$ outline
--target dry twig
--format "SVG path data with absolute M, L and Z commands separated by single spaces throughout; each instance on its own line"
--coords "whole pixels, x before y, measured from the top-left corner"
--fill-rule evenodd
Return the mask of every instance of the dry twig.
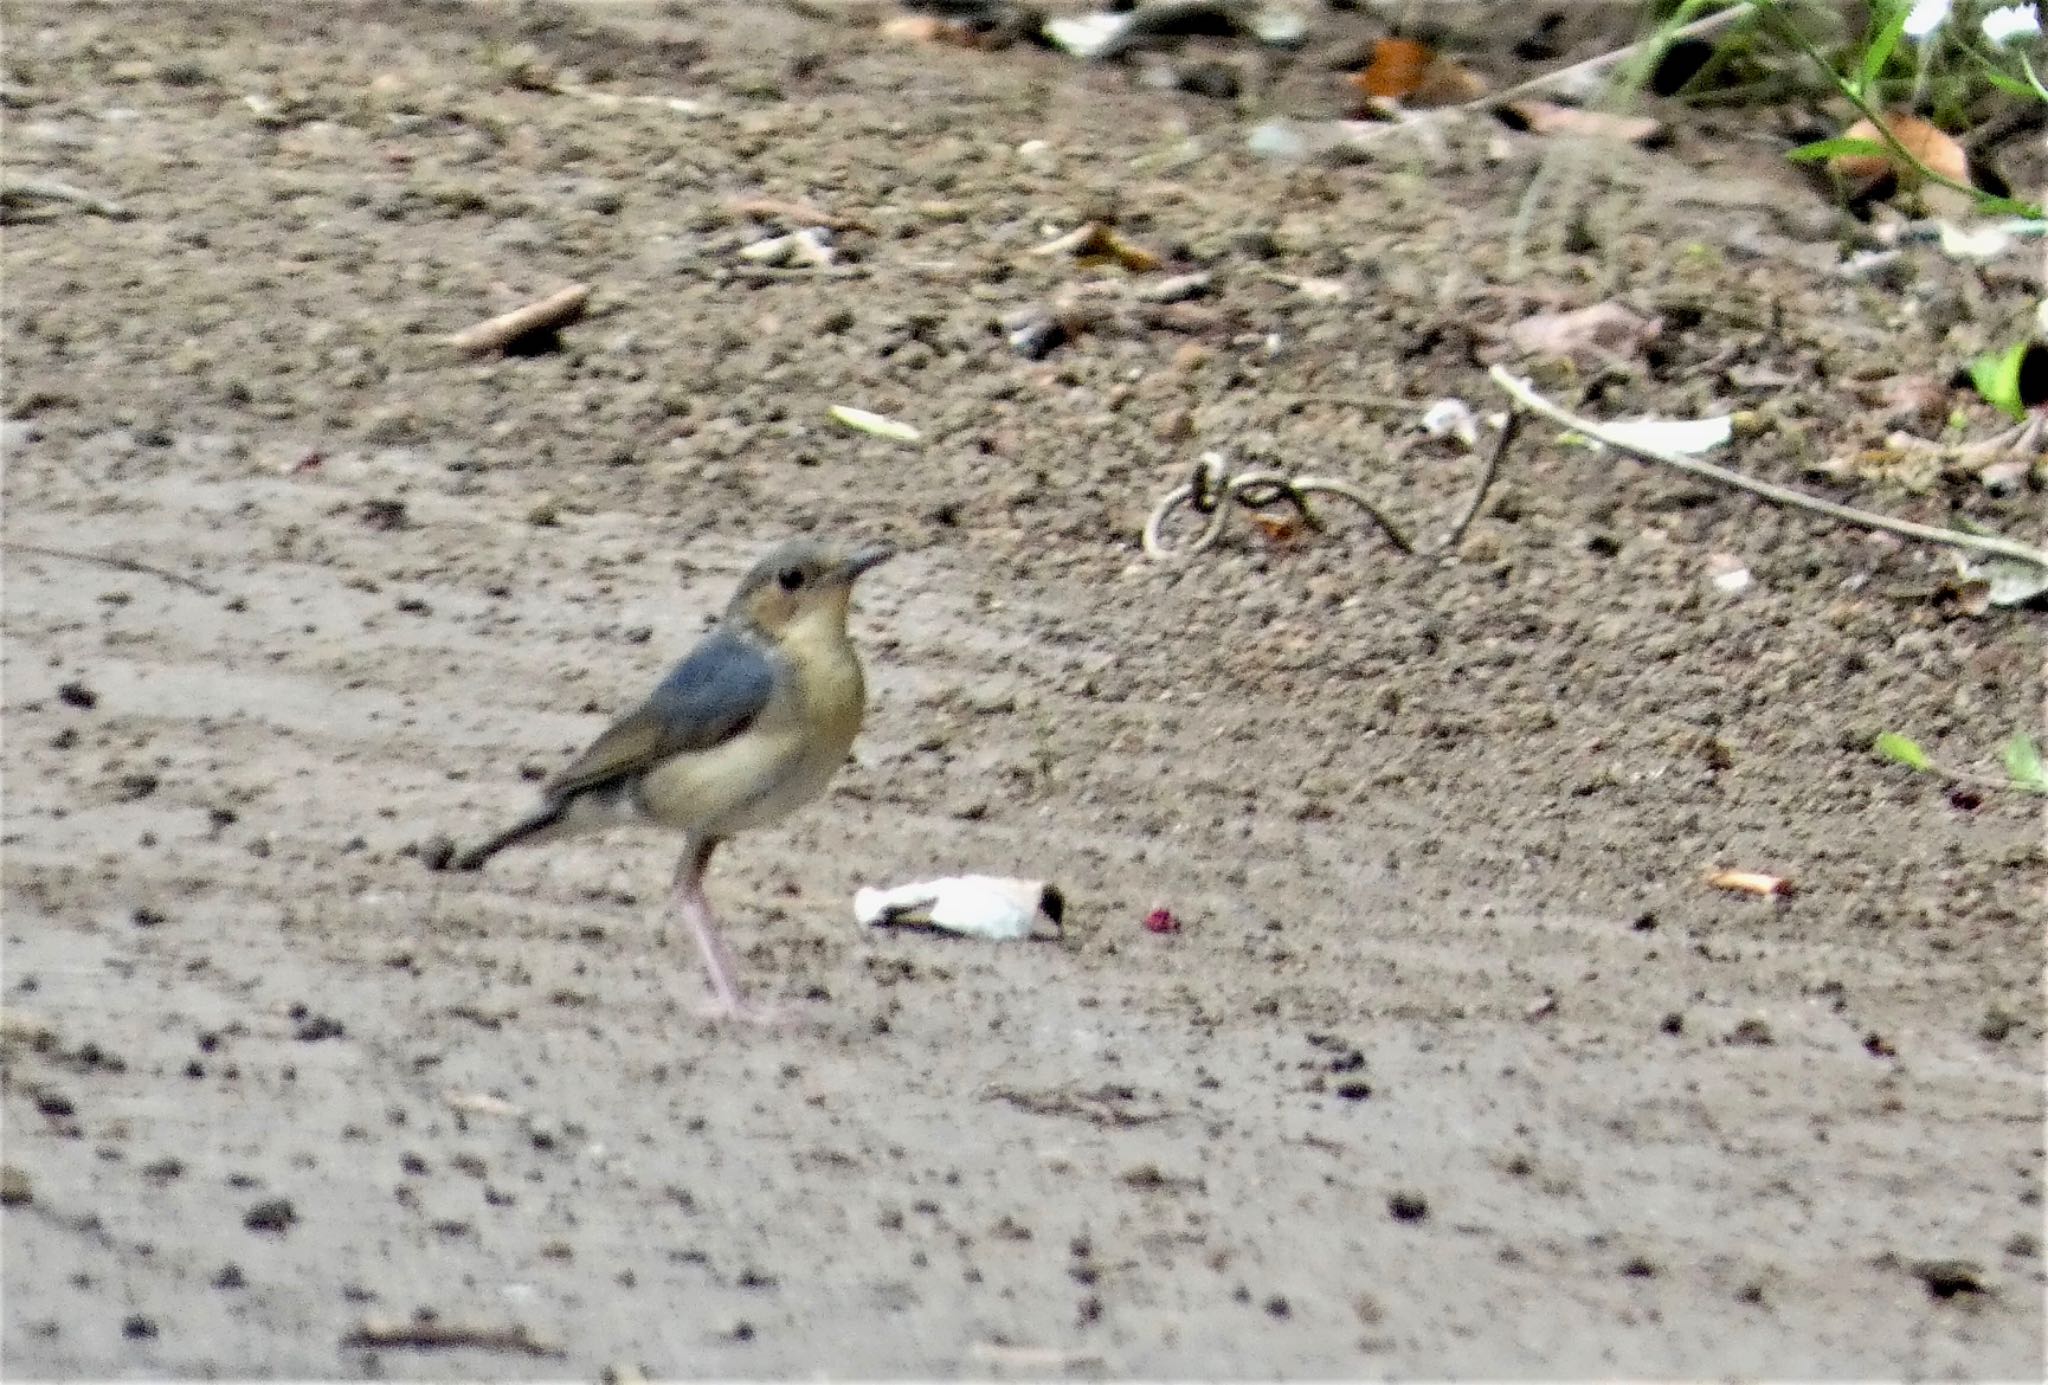
M 541 1357 L 559 1357 L 565 1354 L 559 1346 L 536 1337 L 525 1325 L 485 1326 L 442 1322 L 438 1320 L 389 1320 L 365 1318 L 342 1341 L 343 1347 L 370 1348 L 403 1348 L 427 1350 L 464 1349 L 517 1353 Z
M 448 345 L 468 354 L 485 354 L 506 349 L 521 339 L 556 330 L 581 316 L 588 302 L 590 286 L 577 283 L 546 298 L 481 322 L 449 337 Z
M 1599 424 L 1580 418 L 1536 393 L 1529 383 L 1496 364 L 1488 374 L 1519 405 L 1588 438 L 1638 458 L 1760 497 L 1773 503 L 1913 539 L 2003 556 L 2048 570 L 2048 553 L 2017 541 L 1897 519 L 1833 502 L 1792 488 L 1753 478 L 1698 459 L 1676 455 L 1613 436 Z

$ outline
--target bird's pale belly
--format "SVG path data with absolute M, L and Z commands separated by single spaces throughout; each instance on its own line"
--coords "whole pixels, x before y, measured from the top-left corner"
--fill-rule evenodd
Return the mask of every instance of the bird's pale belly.
M 636 798 L 643 815 L 665 826 L 701 836 L 720 837 L 776 822 L 818 797 L 847 758 L 860 725 L 865 694 L 859 670 L 849 653 L 844 659 L 817 660 L 802 678 L 802 698 L 810 714 L 773 713 L 727 744 L 697 754 L 681 756 L 642 776 Z
M 800 737 L 793 729 L 781 734 L 752 733 L 708 752 L 678 757 L 642 777 L 635 799 L 643 816 L 666 827 L 705 837 L 722 837 L 775 822 L 819 796 L 849 752 L 852 738 Z

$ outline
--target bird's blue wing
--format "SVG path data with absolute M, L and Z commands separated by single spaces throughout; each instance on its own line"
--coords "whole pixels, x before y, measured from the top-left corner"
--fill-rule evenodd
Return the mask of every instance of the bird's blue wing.
M 772 656 L 755 644 L 727 629 L 714 632 L 669 673 L 645 702 L 606 731 L 573 764 L 547 786 L 546 793 L 554 799 L 576 794 L 647 770 L 673 756 L 708 750 L 744 732 L 767 705 L 775 687 L 776 669 Z

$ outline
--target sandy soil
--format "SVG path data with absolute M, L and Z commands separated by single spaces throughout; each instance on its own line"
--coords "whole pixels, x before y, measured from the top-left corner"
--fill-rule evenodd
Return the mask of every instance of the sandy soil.
M 1837 220 L 1745 116 L 1681 116 L 1673 147 L 1577 160 L 1512 287 L 1503 246 L 1542 143 L 1477 125 L 1341 165 L 1261 165 L 1232 106 L 1043 52 L 915 48 L 779 7 L 10 3 L 5 4 L 9 170 L 84 184 L 130 206 L 127 222 L 69 211 L 6 231 L 5 1357 L 8 1374 L 390 1376 L 1405 1375 L 2032 1376 L 2042 1354 L 2042 821 L 2013 795 L 1953 793 L 1868 756 L 1888 728 L 1971 765 L 2042 716 L 2039 615 L 1965 615 L 1944 593 L 1946 561 L 1553 443 L 1535 428 L 1455 558 L 1405 560 L 1358 531 L 1281 544 L 1240 525 L 1220 551 L 1175 570 L 1138 554 L 1138 520 L 1203 447 L 1353 477 L 1426 533 L 1455 511 L 1476 467 L 1369 397 L 1490 399 L 1482 368 L 1498 329 L 1540 307 L 1621 298 L 1668 321 L 1650 363 L 1602 377 L 1600 413 L 1753 407 L 1771 423 L 1742 465 L 1912 516 L 2040 534 L 2040 492 L 1808 475 L 1884 435 L 1856 382 L 1952 367 L 2029 310 L 2023 272 L 1961 272 L 1928 253 L 1888 285 L 1840 279 Z M 856 622 L 875 694 L 869 729 L 829 799 L 722 856 L 712 882 L 754 984 L 799 1017 L 767 1033 L 700 1025 L 696 960 L 659 917 L 671 846 L 629 837 L 505 859 L 479 878 L 427 870 L 433 840 L 489 831 L 690 643 L 763 544 L 809 527 L 896 540 L 909 551 L 866 585 Z M 1177 316 L 1127 311 L 1039 362 L 1012 352 L 996 320 L 1086 276 L 1025 249 L 1092 210 L 1215 284 Z M 1071 900 L 1064 945 L 862 936 L 848 917 L 854 887 L 967 868 L 1052 877 Z M 747 195 L 801 198 L 863 223 L 839 239 L 858 276 L 737 276 Z M 436 343 L 474 319 L 578 279 L 598 286 L 592 313 L 550 354 L 469 364 Z M 352 1345 L 364 1320 L 521 1330 L 554 1353 Z M 1328 54 L 1369 25 L 1333 15 L 1274 99 L 1308 115 L 1335 108 Z M 927 441 L 907 449 L 834 428 L 835 402 L 909 418 Z M 1782 873 L 1799 893 L 1761 902 L 1702 884 L 1721 865 Z M 1745 559 L 1757 581 L 1735 598 L 1707 584 L 1711 554 Z M 87 565 L 24 545 L 134 558 L 185 580 Z M 598 91 L 623 103 L 544 89 L 550 63 Z

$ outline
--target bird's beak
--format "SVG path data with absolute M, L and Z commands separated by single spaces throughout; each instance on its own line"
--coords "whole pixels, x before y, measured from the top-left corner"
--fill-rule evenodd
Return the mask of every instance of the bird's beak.
M 842 580 L 850 583 L 866 572 L 894 556 L 896 551 L 892 546 L 884 544 L 870 547 L 857 551 L 843 563 L 841 570 Z

